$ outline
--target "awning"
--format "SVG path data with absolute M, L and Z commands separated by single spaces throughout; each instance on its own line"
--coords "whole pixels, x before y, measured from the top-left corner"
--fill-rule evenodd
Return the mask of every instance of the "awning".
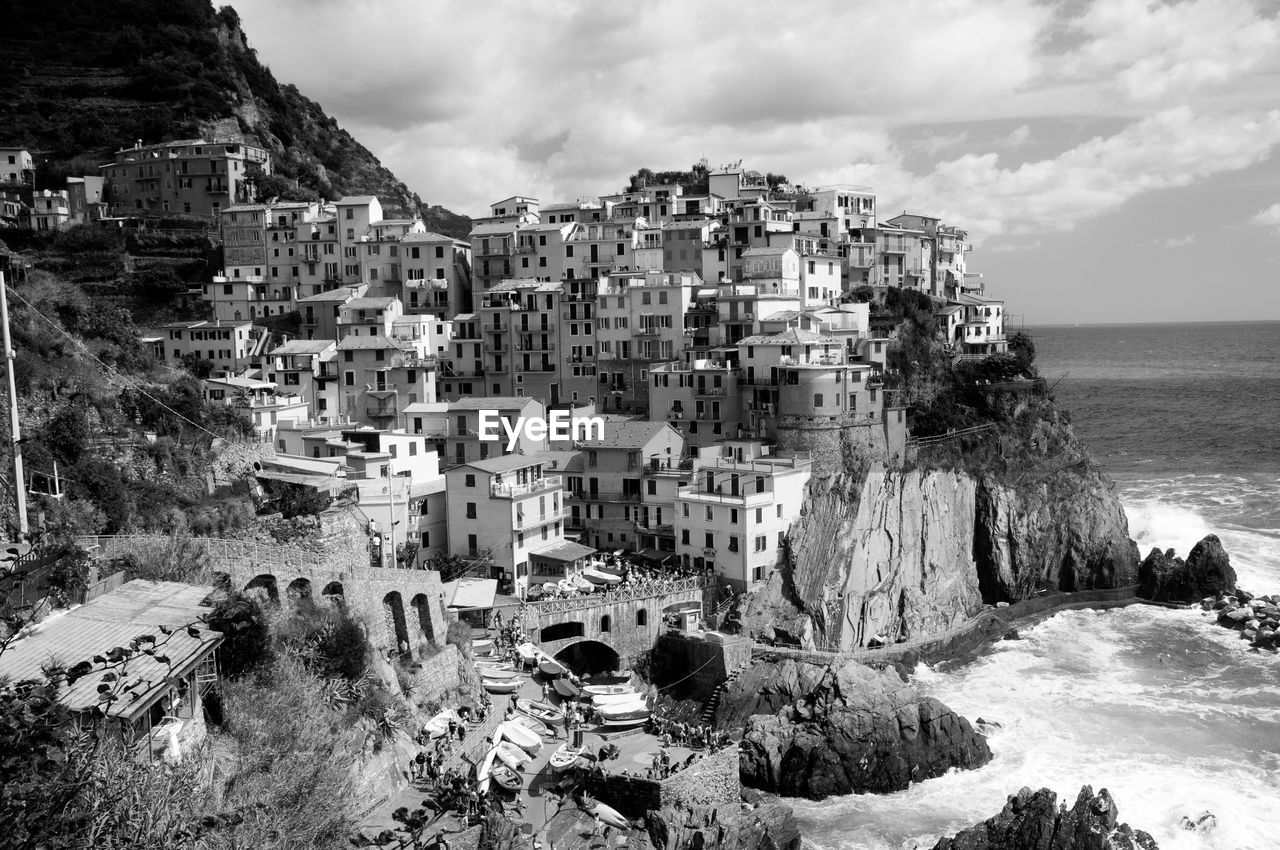
M 590 581 L 597 584 L 616 584 L 621 582 L 621 577 L 613 574 L 588 567 L 582 571 L 582 575 Z
M 566 563 L 570 563 L 588 557 L 597 551 L 593 548 L 576 542 L 565 540 L 544 550 L 530 553 L 531 557 L 536 557 Z
M 443 584 L 444 599 L 448 600 L 446 607 L 460 609 L 487 609 L 493 607 L 498 583 L 496 579 L 478 578 L 464 578 Z
M 659 565 L 664 564 L 672 560 L 675 556 L 675 552 L 662 552 L 653 548 L 647 548 L 637 552 L 637 557 Z

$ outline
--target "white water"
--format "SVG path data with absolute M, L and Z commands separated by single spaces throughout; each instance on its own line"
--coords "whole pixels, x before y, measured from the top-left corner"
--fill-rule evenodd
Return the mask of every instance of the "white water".
M 1277 850 L 1280 846 L 1280 657 L 1249 652 L 1235 633 L 1219 627 L 1203 613 L 1136 606 L 1104 612 L 1064 612 L 1025 632 L 1022 641 L 1000 643 L 986 656 L 949 673 L 920 666 L 915 675 L 923 690 L 972 720 L 980 716 L 1004 725 L 989 741 L 996 758 L 981 770 L 955 772 L 888 796 L 858 795 L 818 802 L 794 801 L 808 845 L 826 850 L 932 847 L 937 838 L 986 819 L 1000 811 L 1008 795 L 1023 786 L 1051 788 L 1070 805 L 1084 784 L 1107 788 L 1116 800 L 1122 821 L 1151 833 L 1164 850 Z M 1274 531 L 1222 525 L 1218 517 L 1150 497 L 1126 502 L 1132 532 L 1144 553 L 1152 546 L 1173 547 L 1184 556 L 1202 535 L 1216 530 L 1232 557 L 1242 585 L 1256 593 L 1280 590 L 1280 540 Z M 1202 835 L 1179 829 L 1178 819 L 1206 810 L 1215 813 L 1218 827 Z M 1225 504 L 1224 514 L 1241 507 Z

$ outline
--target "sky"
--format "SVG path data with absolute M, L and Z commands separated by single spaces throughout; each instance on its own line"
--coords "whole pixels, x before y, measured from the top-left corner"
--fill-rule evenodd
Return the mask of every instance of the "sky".
M 649 2 L 457 2 L 446 0 L 241 0 L 234 3 L 251 44 L 275 75 L 318 102 L 426 202 L 482 216 L 491 202 L 520 193 L 551 204 L 620 191 L 637 168 L 682 169 L 704 158 L 714 167 L 732 161 L 812 187 L 840 183 L 873 187 L 882 219 L 910 209 L 968 229 L 975 246 L 968 265 L 986 276 L 987 290 L 1025 323 L 1280 320 L 1280 0 L 1115 0 L 1052 2 L 989 0 Z

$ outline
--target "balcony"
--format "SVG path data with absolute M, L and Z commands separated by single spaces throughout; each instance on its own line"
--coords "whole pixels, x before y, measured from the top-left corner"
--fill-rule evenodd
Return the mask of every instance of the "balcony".
M 394 418 L 398 415 L 398 411 L 394 405 L 370 405 L 366 407 L 366 414 L 369 419 L 383 419 Z
M 544 341 L 530 340 L 526 339 L 518 342 L 515 347 L 515 351 L 544 351 L 548 352 L 555 351 L 556 346 L 554 341 L 550 340 Z
M 675 530 L 673 524 L 647 524 L 641 521 L 636 521 L 633 526 L 637 532 L 644 534 L 650 534 L 668 536 L 673 536 Z
M 742 386 L 750 387 L 773 388 L 779 386 L 777 377 L 758 375 L 747 373 L 740 377 L 739 381 Z
M 553 522 L 562 520 L 566 517 L 563 506 L 540 513 L 530 512 L 526 514 L 518 513 L 513 523 L 514 530 L 522 530 L 533 528 Z
M 654 327 L 642 327 L 635 332 L 635 336 L 646 337 L 656 337 L 660 335 L 661 329 Z
M 524 484 L 495 484 L 491 486 L 491 496 L 495 498 L 517 498 L 534 494 L 552 491 L 558 491 L 563 489 L 563 477 L 558 475 L 544 477 Z
M 707 387 L 699 386 L 694 389 L 693 393 L 695 396 L 722 397 L 726 396 L 726 388 L 722 387 Z
M 495 322 L 493 323 L 486 323 L 482 326 L 485 333 L 503 333 L 511 330 L 512 326 L 508 323 L 503 323 Z
M 641 499 L 640 491 L 631 492 L 576 490 L 571 492 L 571 498 L 582 501 L 638 503 Z

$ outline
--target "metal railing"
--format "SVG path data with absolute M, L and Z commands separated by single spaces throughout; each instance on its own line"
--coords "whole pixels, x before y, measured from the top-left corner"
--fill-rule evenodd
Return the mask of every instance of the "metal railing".
M 586 596 L 547 600 L 526 603 L 526 612 L 538 614 L 551 614 L 572 612 L 607 604 L 659 598 L 678 593 L 702 590 L 712 582 L 701 576 L 688 576 L 686 577 L 666 580 L 653 585 L 633 586 L 625 586 L 596 593 Z

